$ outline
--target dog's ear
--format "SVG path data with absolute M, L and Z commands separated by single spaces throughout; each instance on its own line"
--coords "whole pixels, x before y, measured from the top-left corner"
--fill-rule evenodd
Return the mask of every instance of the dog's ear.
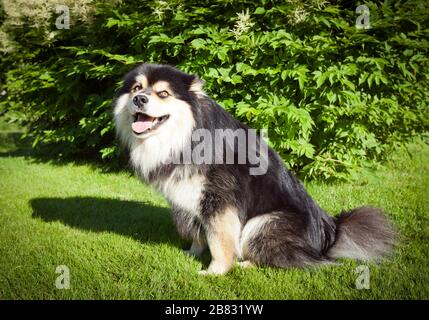
M 190 91 L 196 94 L 205 94 L 204 89 L 203 91 L 204 81 L 201 79 L 196 75 L 194 75 L 194 77 L 191 83 L 189 90 Z

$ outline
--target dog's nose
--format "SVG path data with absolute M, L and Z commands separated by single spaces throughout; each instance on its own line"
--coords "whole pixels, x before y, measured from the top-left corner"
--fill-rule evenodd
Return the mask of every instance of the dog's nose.
M 133 99 L 133 103 L 138 107 L 143 107 L 144 104 L 148 102 L 148 97 L 144 95 L 136 95 Z

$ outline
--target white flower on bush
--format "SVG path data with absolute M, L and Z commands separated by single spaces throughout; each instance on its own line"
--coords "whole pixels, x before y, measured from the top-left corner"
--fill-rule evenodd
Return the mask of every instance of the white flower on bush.
M 243 10 L 241 13 L 237 13 L 237 19 L 235 23 L 234 28 L 229 31 L 233 34 L 234 34 L 235 38 L 237 39 L 243 34 L 247 32 L 254 24 L 254 23 L 250 21 L 251 19 L 248 8 L 245 13 Z
M 172 10 L 169 3 L 166 1 L 162 0 L 158 0 L 154 2 L 154 6 L 152 8 L 152 13 L 157 16 L 160 21 L 163 17 L 166 11 L 171 10 Z
M 58 5 L 62 5 L 67 6 L 70 10 L 70 21 L 72 25 L 78 23 L 86 23 L 90 22 L 95 12 L 95 0 L 34 0 L 30 1 L 26 0 L 18 0 L 10 1 L 2 0 L 1 5 L 5 13 L 5 19 L 0 29 L 0 41 L 1 39 L 0 51 L 5 52 L 13 52 L 15 44 L 10 39 L 8 33 L 10 29 L 19 28 L 25 24 L 32 28 L 40 30 L 38 34 L 44 36 L 44 40 L 49 41 L 53 40 L 56 35 L 51 32 L 57 30 L 55 23 L 52 23 L 52 17 L 57 17 L 56 9 Z M 97 2 L 112 2 L 119 3 L 123 0 L 100 0 Z
M 322 9 L 325 5 L 329 4 L 329 2 L 324 0 L 312 0 L 311 2 L 312 6 L 319 8 L 317 9 Z
M 310 14 L 303 8 L 305 7 L 298 7 L 288 16 L 289 18 L 289 22 L 294 25 L 302 22 L 306 20 L 306 17 Z

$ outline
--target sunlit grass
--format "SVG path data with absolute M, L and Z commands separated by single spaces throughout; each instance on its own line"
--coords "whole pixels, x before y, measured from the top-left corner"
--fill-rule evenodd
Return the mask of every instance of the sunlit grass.
M 370 290 L 357 290 L 355 283 L 358 276 L 355 272 L 358 262 L 346 261 L 337 266 L 329 266 L 305 270 L 262 268 L 243 270 L 236 268 L 228 275 L 221 277 L 200 277 L 196 272 L 207 265 L 208 257 L 202 262 L 186 256 L 181 250 L 185 244 L 178 236 L 170 219 L 168 206 L 162 197 L 127 173 L 103 173 L 90 166 L 72 164 L 55 165 L 37 162 L 21 155 L 15 146 L 16 140 L 3 132 L 0 138 L 0 299 L 30 298 L 95 299 L 172 299 L 372 299 L 429 298 L 429 280 L 428 259 L 429 255 L 428 202 L 427 192 L 429 188 L 428 173 L 429 148 L 420 142 L 410 146 L 411 158 L 404 152 L 395 153 L 385 168 L 375 176 L 363 175 L 359 181 L 329 185 L 317 182 L 305 183 L 310 192 L 326 210 L 335 214 L 342 210 L 366 204 L 384 208 L 401 233 L 401 244 L 390 259 L 378 265 L 368 264 L 370 272 Z M 68 266 L 71 274 L 70 289 L 57 289 L 55 268 L 60 265 Z

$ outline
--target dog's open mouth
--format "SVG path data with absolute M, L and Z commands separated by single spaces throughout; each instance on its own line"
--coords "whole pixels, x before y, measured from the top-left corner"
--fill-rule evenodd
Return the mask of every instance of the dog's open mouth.
M 132 129 L 134 133 L 138 135 L 150 132 L 155 130 L 166 121 L 169 117 L 169 115 L 165 115 L 160 117 L 153 117 L 146 114 L 140 112 L 135 114 L 134 118 L 134 122 L 132 124 Z

